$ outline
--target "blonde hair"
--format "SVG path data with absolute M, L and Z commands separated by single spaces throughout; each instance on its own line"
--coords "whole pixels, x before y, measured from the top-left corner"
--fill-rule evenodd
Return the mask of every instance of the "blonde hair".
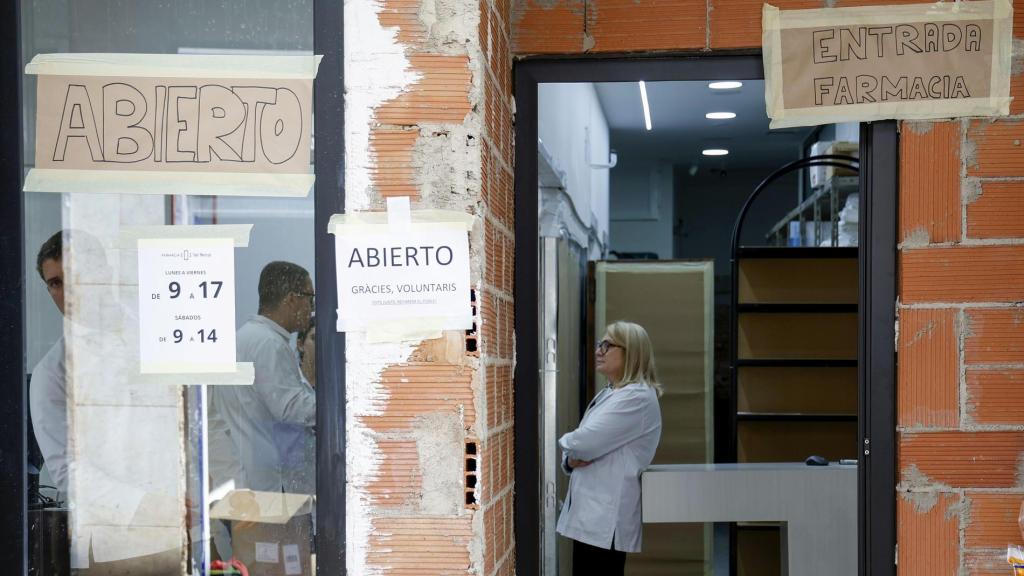
M 663 393 L 663 387 L 657 376 L 653 351 L 649 336 L 644 328 L 638 324 L 624 321 L 617 321 L 607 326 L 606 331 L 609 341 L 622 347 L 624 354 L 624 368 L 622 382 L 627 383 L 642 382 L 655 389 L 659 398 Z

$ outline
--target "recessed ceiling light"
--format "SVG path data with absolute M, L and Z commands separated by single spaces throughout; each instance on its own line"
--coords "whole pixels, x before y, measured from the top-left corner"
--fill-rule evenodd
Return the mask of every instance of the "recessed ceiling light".
M 732 119 L 736 117 L 736 113 L 732 112 L 709 112 L 704 116 L 708 119 L 717 120 Z
M 704 149 L 702 152 L 703 155 L 708 156 L 721 156 L 728 155 L 729 151 L 726 149 Z
M 717 90 L 724 90 L 740 88 L 743 85 L 742 82 L 736 81 L 720 81 L 716 82 L 713 82 L 708 85 L 710 89 Z
M 649 104 L 645 81 L 639 81 L 639 86 L 646 130 L 652 130 L 652 124 Z

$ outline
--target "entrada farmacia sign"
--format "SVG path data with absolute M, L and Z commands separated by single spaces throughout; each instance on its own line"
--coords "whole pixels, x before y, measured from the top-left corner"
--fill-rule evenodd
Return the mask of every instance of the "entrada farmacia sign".
M 1012 7 L 1009 0 L 832 9 L 782 11 L 765 4 L 763 39 L 767 105 L 773 128 L 778 127 L 896 118 L 919 119 L 964 116 L 995 116 L 1008 114 L 1010 62 L 1012 47 Z

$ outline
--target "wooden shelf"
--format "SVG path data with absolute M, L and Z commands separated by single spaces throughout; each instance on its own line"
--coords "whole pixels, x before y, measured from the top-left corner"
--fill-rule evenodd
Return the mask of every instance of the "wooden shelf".
M 746 258 L 771 259 L 814 258 L 856 259 L 858 255 L 858 247 L 739 247 L 737 257 L 741 259 Z
M 735 367 L 845 367 L 857 367 L 857 359 L 738 359 Z
M 813 313 L 822 313 L 826 314 L 841 313 L 856 313 L 858 310 L 858 304 L 824 303 L 781 303 L 777 304 L 767 303 L 740 303 L 737 307 L 738 313 L 775 313 L 779 314 L 790 313 L 804 314 Z
M 828 422 L 857 421 L 857 414 L 831 414 L 791 413 L 771 413 L 749 412 L 737 412 L 737 419 L 743 421 L 766 421 L 764 422 L 779 421 Z

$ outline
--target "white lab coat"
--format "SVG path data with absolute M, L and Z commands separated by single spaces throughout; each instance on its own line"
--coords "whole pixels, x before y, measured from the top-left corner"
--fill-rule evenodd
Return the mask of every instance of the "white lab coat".
M 290 343 L 290 333 L 267 317 L 254 315 L 238 331 L 236 341 L 238 362 L 254 362 L 255 376 L 252 386 L 216 386 L 210 390 L 211 420 L 211 474 L 214 487 L 233 480 L 236 488 L 278 492 L 286 488 L 277 444 L 275 438 L 280 430 L 278 423 L 294 424 L 300 431 L 303 427 L 311 429 L 315 422 L 315 393 L 311 386 L 302 382 L 296 353 Z M 233 453 L 223 454 L 224 447 L 232 449 Z M 231 442 L 224 442 L 223 434 L 227 435 Z
M 640 473 L 650 465 L 660 440 L 661 416 L 656 390 L 644 383 L 632 383 L 617 389 L 605 388 L 594 398 L 577 429 L 562 436 L 559 440 L 563 453 L 563 470 L 570 472 L 566 464 L 568 458 L 590 461 L 590 465 L 571 470 L 569 488 L 557 525 L 557 531 L 564 536 L 593 546 L 627 552 L 639 552 L 641 548 L 641 496 Z

